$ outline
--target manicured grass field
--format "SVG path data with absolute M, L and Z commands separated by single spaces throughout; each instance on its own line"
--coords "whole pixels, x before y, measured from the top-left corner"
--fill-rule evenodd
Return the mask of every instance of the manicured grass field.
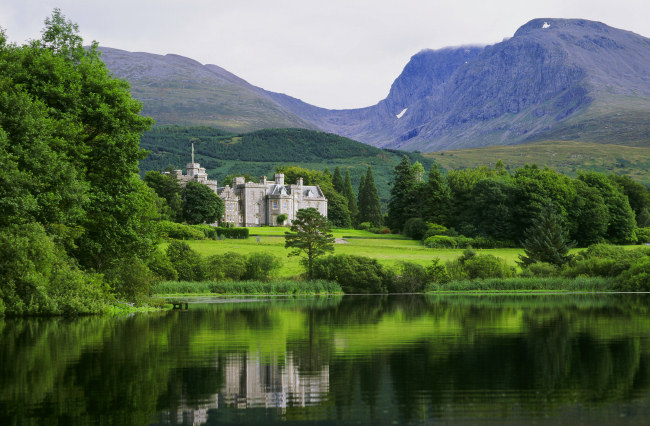
M 444 262 L 454 259 L 462 254 L 463 249 L 434 249 L 423 246 L 421 242 L 407 239 L 402 239 L 397 235 L 380 235 L 352 229 L 338 229 L 333 232 L 336 238 L 341 238 L 346 235 L 355 237 L 344 240 L 348 243 L 335 244 L 334 254 L 341 254 L 365 256 L 377 259 L 383 265 L 393 267 L 401 261 L 406 261 L 428 266 L 434 258 L 438 257 Z M 259 228 L 251 228 L 251 234 L 258 234 L 247 239 L 205 240 L 186 241 L 190 247 L 203 256 L 225 253 L 231 251 L 246 255 L 255 252 L 266 252 L 274 254 L 283 260 L 283 265 L 278 274 L 278 278 L 288 278 L 297 276 L 305 272 L 297 256 L 288 257 L 289 250 L 284 248 L 284 228 L 276 227 L 263 227 Z M 504 259 L 510 264 L 514 266 L 519 254 L 523 253 L 522 249 L 488 249 L 476 250 L 481 253 L 488 253 Z

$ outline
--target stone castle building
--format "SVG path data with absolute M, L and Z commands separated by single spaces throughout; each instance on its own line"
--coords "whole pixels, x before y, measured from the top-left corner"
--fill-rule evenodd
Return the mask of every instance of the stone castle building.
M 181 170 L 174 170 L 173 174 L 184 187 L 190 180 L 201 183 L 211 188 L 223 199 L 225 206 L 225 212 L 221 222 L 231 224 L 238 227 L 263 226 L 278 226 L 277 217 L 282 214 L 288 216 L 285 225 L 291 224 L 298 210 L 312 207 L 317 209 L 321 215 L 327 217 L 327 199 L 318 185 L 303 185 L 303 179 L 299 178 L 297 184 L 285 185 L 283 174 L 275 174 L 273 181 L 267 181 L 266 175 L 257 183 L 245 181 L 244 177 L 235 177 L 232 182 L 232 186 L 218 187 L 216 180 L 209 180 L 205 168 L 201 168 L 199 163 L 194 163 L 194 150 L 192 145 L 192 162 L 186 165 L 187 173 L 183 174 Z

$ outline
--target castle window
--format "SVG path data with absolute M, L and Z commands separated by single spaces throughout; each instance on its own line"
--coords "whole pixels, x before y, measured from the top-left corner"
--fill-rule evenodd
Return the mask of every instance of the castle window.
M 275 200 L 273 201 L 272 202 L 272 208 L 275 210 L 277 210 L 278 206 L 278 202 Z

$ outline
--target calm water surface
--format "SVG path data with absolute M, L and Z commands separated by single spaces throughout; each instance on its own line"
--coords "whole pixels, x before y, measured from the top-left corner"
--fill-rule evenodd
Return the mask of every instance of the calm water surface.
M 533 296 L 352 296 L 309 298 L 263 298 L 203 301 L 191 304 L 189 310 L 117 318 L 39 319 L 0 319 L 0 424 L 152 424 L 295 423 L 299 422 L 381 424 L 650 424 L 650 295 L 537 295 Z

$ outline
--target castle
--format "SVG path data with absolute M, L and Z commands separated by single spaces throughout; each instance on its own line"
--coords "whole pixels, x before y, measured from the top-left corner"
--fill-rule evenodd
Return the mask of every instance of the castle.
M 327 217 L 327 199 L 318 185 L 303 185 L 303 179 L 299 178 L 297 184 L 285 185 L 283 173 L 276 173 L 273 181 L 267 181 L 266 175 L 257 183 L 245 181 L 244 177 L 235 177 L 232 182 L 232 186 L 218 187 L 216 180 L 209 180 L 204 168 L 201 168 L 199 163 L 194 163 L 194 149 L 192 144 L 192 162 L 186 165 L 186 175 L 180 170 L 174 170 L 173 174 L 184 187 L 190 180 L 201 183 L 209 187 L 217 193 L 224 201 L 225 209 L 221 222 L 240 227 L 263 226 L 278 226 L 277 217 L 284 213 L 287 218 L 283 224 L 288 226 L 296 216 L 298 210 L 312 207 L 317 209 L 321 215 Z

